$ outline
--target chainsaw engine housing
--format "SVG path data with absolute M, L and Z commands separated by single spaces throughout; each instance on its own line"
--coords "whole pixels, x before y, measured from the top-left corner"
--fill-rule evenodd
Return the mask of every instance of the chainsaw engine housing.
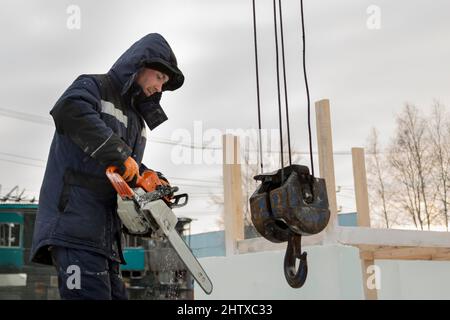
M 123 199 L 119 194 L 117 197 L 117 212 L 125 228 L 127 233 L 133 235 L 144 235 L 151 234 L 152 230 L 150 225 L 144 216 L 143 213 L 133 199 Z M 136 188 L 135 191 L 136 193 L 142 195 L 146 193 L 140 188 Z

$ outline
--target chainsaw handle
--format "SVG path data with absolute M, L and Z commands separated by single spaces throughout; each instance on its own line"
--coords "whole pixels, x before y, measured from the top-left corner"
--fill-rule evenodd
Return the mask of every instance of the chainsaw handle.
M 106 175 L 109 180 L 114 188 L 122 199 L 132 199 L 134 195 L 134 192 L 123 178 L 118 172 L 119 168 L 115 166 L 109 166 L 106 170 Z M 139 179 L 141 177 L 138 177 L 138 181 Z
M 115 173 L 119 175 L 121 175 L 118 172 L 119 168 L 115 166 L 109 166 L 106 170 L 107 175 L 108 173 L 112 174 Z M 144 187 L 143 182 L 143 177 L 139 175 L 139 173 L 137 174 L 136 185 L 138 187 Z M 122 176 L 120 177 L 125 181 Z
M 184 194 L 180 194 L 173 196 L 171 200 L 173 200 L 174 201 L 170 201 L 171 206 L 169 207 L 173 208 L 177 208 L 182 207 L 186 205 L 188 201 L 188 194 L 186 193 L 182 193 Z M 182 199 L 184 199 L 184 202 L 180 203 L 181 198 Z
M 162 181 L 164 180 L 160 180 L 158 176 L 156 171 L 150 170 L 145 170 L 142 175 L 137 174 L 137 178 L 134 186 L 143 188 L 147 192 L 151 192 L 155 190 L 158 185 L 163 185 L 167 183 Z M 119 180 L 121 185 L 125 183 L 130 191 L 127 190 L 125 193 L 126 196 L 128 196 L 132 190 L 128 185 L 121 175 L 117 172 L 119 168 L 115 166 L 109 166 L 106 170 L 106 174 L 112 183 L 114 187 L 122 197 L 122 191 L 119 193 L 118 188 L 121 190 L 126 189 L 125 186 L 119 187 L 118 182 L 119 184 Z M 110 177 L 115 177 L 112 181 Z
M 106 171 L 107 175 L 108 173 L 111 174 L 118 172 L 119 168 L 115 166 L 110 166 L 108 167 L 107 167 Z

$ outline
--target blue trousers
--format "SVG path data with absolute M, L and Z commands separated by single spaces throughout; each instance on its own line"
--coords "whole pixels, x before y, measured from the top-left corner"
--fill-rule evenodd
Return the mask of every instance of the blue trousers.
M 103 256 L 93 252 L 64 247 L 52 247 L 51 251 L 53 262 L 56 268 L 58 276 L 58 285 L 61 299 L 66 300 L 128 300 L 128 295 L 121 276 L 118 262 L 110 260 Z

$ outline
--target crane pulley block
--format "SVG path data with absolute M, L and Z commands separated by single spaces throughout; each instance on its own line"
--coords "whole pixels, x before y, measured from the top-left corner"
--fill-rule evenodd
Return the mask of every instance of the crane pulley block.
M 257 231 L 268 240 L 277 243 L 288 241 L 288 247 L 285 258 L 285 275 L 290 285 L 294 287 L 302 286 L 306 277 L 307 266 L 306 261 L 306 253 L 301 254 L 301 237 L 319 233 L 326 227 L 329 221 L 330 215 L 327 193 L 324 179 L 313 177 L 309 172 L 308 167 L 294 164 L 270 173 L 261 174 L 254 177 L 254 179 L 261 182 L 249 200 L 252 221 Z M 294 271 L 296 258 L 300 259 L 300 270 Z

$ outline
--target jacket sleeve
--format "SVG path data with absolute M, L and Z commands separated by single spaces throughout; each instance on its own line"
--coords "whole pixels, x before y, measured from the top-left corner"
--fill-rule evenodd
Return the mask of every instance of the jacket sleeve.
M 101 164 L 106 165 L 117 163 L 122 163 L 131 155 L 131 149 L 126 143 L 107 126 L 100 116 L 100 105 L 101 101 L 99 89 L 94 79 L 82 75 L 76 79 L 72 85 L 66 90 L 50 112 L 55 122 L 56 130 L 59 134 L 66 135 L 88 155 L 98 160 Z

